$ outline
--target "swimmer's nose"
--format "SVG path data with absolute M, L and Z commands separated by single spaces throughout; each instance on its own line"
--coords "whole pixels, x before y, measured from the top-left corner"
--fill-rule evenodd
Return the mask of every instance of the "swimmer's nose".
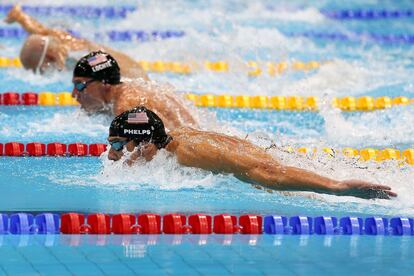
M 79 92 L 76 88 L 75 86 L 72 91 L 72 97 L 77 99 L 79 95 Z

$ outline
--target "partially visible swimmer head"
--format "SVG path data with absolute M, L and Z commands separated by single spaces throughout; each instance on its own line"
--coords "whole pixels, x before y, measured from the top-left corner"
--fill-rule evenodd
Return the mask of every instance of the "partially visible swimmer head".
M 33 35 L 29 35 L 22 47 L 20 54 L 20 59 L 25 69 L 31 70 L 36 73 L 43 73 L 48 70 L 63 70 L 65 67 L 65 63 L 67 56 L 68 50 L 60 44 L 58 40 L 52 37 L 35 34 L 31 34 Z

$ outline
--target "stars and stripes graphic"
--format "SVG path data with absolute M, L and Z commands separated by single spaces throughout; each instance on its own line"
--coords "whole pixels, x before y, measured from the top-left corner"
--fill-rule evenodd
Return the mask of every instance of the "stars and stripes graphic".
M 88 62 L 90 66 L 94 66 L 98 64 L 100 64 L 107 61 L 107 57 L 105 55 L 101 54 L 94 56 L 87 59 Z
M 137 113 L 129 113 L 128 116 L 127 122 L 131 124 L 143 124 L 148 123 L 149 120 L 147 114 L 144 112 L 141 112 Z

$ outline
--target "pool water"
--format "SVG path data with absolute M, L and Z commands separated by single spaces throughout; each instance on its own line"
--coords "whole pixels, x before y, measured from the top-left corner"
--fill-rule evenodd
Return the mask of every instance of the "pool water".
M 162 1 L 118 1 L 117 5 L 137 8 L 127 12 L 125 17 L 103 18 L 62 15 L 54 17 L 38 11 L 39 20 L 49 25 L 72 30 L 76 33 L 125 52 L 138 60 L 196 62 L 226 60 L 231 64 L 228 73 L 216 73 L 202 69 L 190 75 L 164 74 L 150 74 L 150 78 L 163 85 L 172 85 L 180 94 L 185 92 L 242 95 L 282 95 L 317 96 L 322 102 L 320 113 L 264 110 L 193 108 L 193 112 L 201 119 L 202 128 L 239 136 L 266 147 L 273 143 L 279 147 L 269 151 L 284 163 L 311 170 L 338 179 L 358 178 L 390 185 L 400 195 L 394 200 L 371 200 L 298 192 L 289 195 L 257 189 L 229 175 L 217 175 L 197 169 L 180 167 L 174 158 L 162 151 L 152 162 L 128 168 L 107 161 L 105 153 L 102 157 L 40 158 L 20 158 L 0 157 L 0 211 L 106 212 L 208 213 L 304 215 L 412 216 L 414 210 L 412 180 L 414 169 L 410 166 L 400 166 L 394 162 L 378 163 L 328 157 L 322 154 L 312 158 L 280 151 L 283 146 L 375 148 L 414 149 L 414 107 L 410 105 L 371 112 L 342 112 L 329 106 L 333 97 L 356 96 L 404 96 L 414 99 L 413 66 L 414 51 L 409 39 L 414 33 L 414 17 L 384 18 L 365 20 L 341 20 L 329 18 L 327 12 L 362 9 L 401 11 L 412 9 L 411 1 L 384 1 L 379 4 L 371 1 L 319 1 L 313 4 L 306 1 L 251 1 L 244 3 L 233 1 L 177 1 L 169 3 Z M 362 272 L 372 274 L 382 270 L 395 275 L 396 263 L 400 272 L 409 271 L 412 240 L 387 237 L 277 237 L 264 235 L 251 242 L 249 237 L 235 236 L 230 244 L 223 246 L 223 237 L 211 235 L 206 243 L 197 241 L 198 237 L 131 237 L 3 236 L 0 250 L 0 274 L 139 274 L 143 273 L 190 274 L 304 274 L 310 271 L 326 273 L 334 271 L 339 274 Z M 0 143 L 15 141 L 21 142 L 104 143 L 111 118 L 99 115 L 87 116 L 76 107 L 48 107 L 0 106 Z M 0 69 L 1 92 L 49 91 L 54 92 L 71 91 L 71 72 L 53 73 L 47 76 L 38 76 L 18 68 Z M 248 77 L 247 59 L 264 62 L 329 61 L 316 70 L 306 71 L 289 70 L 283 74 L 272 76 L 264 73 L 256 77 Z M 107 33 L 127 30 L 148 32 L 174 30 L 185 34 L 162 39 L 115 41 Z M 23 37 L 0 37 L 0 56 L 17 57 Z M 63 1 L 30 1 L 31 6 L 69 5 Z M 372 39 L 372 34 L 397 37 L 403 35 L 407 40 Z M 90 1 L 88 5 L 99 7 L 114 5 L 109 1 Z M 330 35 L 309 35 L 309 33 L 344 34 L 353 39 L 338 39 Z M 0 29 L 19 28 L 0 23 Z M 81 6 L 84 2 L 74 0 L 70 5 Z M 145 238 L 158 240 L 148 245 Z M 181 240 L 178 244 L 172 245 L 174 238 Z M 72 243 L 67 240 L 80 239 L 79 243 Z

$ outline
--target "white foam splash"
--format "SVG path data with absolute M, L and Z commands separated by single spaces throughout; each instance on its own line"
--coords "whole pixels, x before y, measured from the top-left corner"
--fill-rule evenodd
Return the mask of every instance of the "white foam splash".
M 118 189 L 134 190 L 139 189 L 157 189 L 164 190 L 195 189 L 200 188 L 204 189 L 213 188 L 216 184 L 220 176 L 216 176 L 209 172 L 200 169 L 185 167 L 178 164 L 176 158 L 164 150 L 159 151 L 152 161 L 148 162 L 137 162 L 129 167 L 124 161 L 128 159 L 128 153 L 124 150 L 125 156 L 119 161 L 115 162 L 108 159 L 108 151 L 100 157 L 103 164 L 103 168 L 100 174 L 93 179 L 103 185 L 114 187 Z
M 348 116 L 344 113 L 333 109 L 322 111 L 321 114 L 324 118 L 326 135 L 324 138 L 327 142 L 333 145 L 350 146 L 358 147 L 367 146 L 391 147 L 400 144 L 408 144 L 412 143 L 414 135 L 414 129 L 409 125 L 414 119 L 414 106 L 400 106 L 385 110 L 381 110 L 373 112 L 360 113 L 359 115 Z
M 407 165 L 400 166 L 398 161 L 390 161 L 381 163 L 373 162 L 363 162 L 343 157 L 339 152 L 335 158 L 330 157 L 323 153 L 311 153 L 307 156 L 300 154 L 287 153 L 278 149 L 271 150 L 273 155 L 287 165 L 298 167 L 338 180 L 357 179 L 390 186 L 399 196 L 391 200 L 381 199 L 369 200 L 348 196 L 338 196 L 322 194 L 317 195 L 316 199 L 336 204 L 345 203 L 357 203 L 357 205 L 347 205 L 352 207 L 352 209 L 343 211 L 356 211 L 365 212 L 369 210 L 374 213 L 376 206 L 386 206 L 390 209 L 380 209 L 390 215 L 400 214 L 412 214 L 414 211 L 414 203 L 411 201 L 414 196 L 414 191 L 412 188 L 412 176 L 414 172 L 414 167 Z
M 9 68 L 6 70 L 7 74 L 6 80 L 11 81 L 18 79 L 23 80 L 30 85 L 37 86 L 41 83 L 42 85 L 55 84 L 59 85 L 71 83 L 72 73 L 66 70 L 61 72 L 57 71 L 51 71 L 44 75 L 36 74 L 30 70 L 23 70 L 20 68 Z
M 28 136 L 35 136 L 39 133 L 68 134 L 80 134 L 92 137 L 102 137 L 102 135 L 107 133 L 108 127 L 110 120 L 107 116 L 101 115 L 89 116 L 85 113 L 80 110 L 76 110 L 68 113 L 54 113 L 52 117 L 43 119 L 39 121 L 32 121 L 28 123 L 29 130 L 26 134 Z

